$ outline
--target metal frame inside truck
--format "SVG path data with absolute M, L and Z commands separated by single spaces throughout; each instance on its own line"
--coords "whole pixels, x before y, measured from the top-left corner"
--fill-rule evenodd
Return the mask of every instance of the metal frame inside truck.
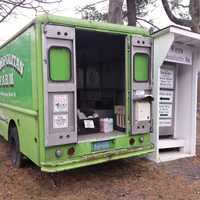
M 27 157 L 40 167 L 42 171 L 51 172 L 61 171 L 105 162 L 118 159 L 144 155 L 153 152 L 154 148 L 150 135 L 152 131 L 152 73 L 153 69 L 152 62 L 152 41 L 147 32 L 140 28 L 81 20 L 55 16 L 46 15 L 38 17 L 25 28 L 0 47 L 0 134 L 8 141 L 11 148 L 11 159 L 14 166 L 21 166 L 23 157 Z M 116 124 L 117 109 L 122 108 L 121 113 L 125 123 L 121 130 L 114 130 L 110 133 L 79 134 L 77 112 L 79 108 L 78 101 L 82 106 L 109 105 L 113 114 L 114 124 Z M 96 62 L 95 52 L 97 48 L 101 54 L 102 62 L 95 69 L 100 69 L 101 75 L 99 83 L 91 76 L 92 83 L 87 84 L 87 72 L 81 65 L 85 57 L 86 63 L 90 61 L 90 56 Z M 84 88 L 78 87 L 79 78 L 77 68 L 83 69 L 83 74 L 86 74 L 86 83 Z M 122 70 L 117 73 L 117 64 L 113 62 L 118 59 Z M 97 94 L 101 95 L 95 105 L 91 98 L 97 98 Z M 118 44 L 122 46 L 121 53 L 117 52 Z M 117 74 L 118 78 L 111 78 L 112 74 Z M 114 85 L 108 87 L 106 81 Z M 122 101 L 121 107 L 115 107 Z M 89 118 L 86 125 L 91 124 Z M 118 84 L 122 79 L 122 85 Z

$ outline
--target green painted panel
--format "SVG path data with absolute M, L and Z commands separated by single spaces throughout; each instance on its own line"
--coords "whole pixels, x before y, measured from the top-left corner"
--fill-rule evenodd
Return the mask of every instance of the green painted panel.
M 46 148 L 46 158 L 45 160 L 46 162 L 51 161 L 55 161 L 60 162 L 72 159 L 77 159 L 87 155 L 96 155 L 94 154 L 99 152 L 98 151 L 96 152 L 93 151 L 93 143 L 95 142 L 86 142 L 88 141 L 81 143 L 77 144 L 73 144 L 65 145 L 54 147 Z M 120 149 L 143 147 L 147 146 L 151 144 L 150 133 L 149 135 L 148 133 L 143 135 L 129 136 L 130 135 L 125 134 L 121 136 L 111 140 L 109 141 L 113 144 L 110 145 L 110 149 L 106 150 L 109 151 L 107 152 L 115 150 Z M 67 154 L 67 150 L 72 147 L 76 148 L 75 149 L 75 153 L 72 157 Z M 55 151 L 57 150 L 59 150 L 62 152 L 62 156 L 59 158 L 58 159 L 55 155 Z M 134 138 L 135 140 L 135 142 L 132 146 L 129 142 L 130 138 Z M 140 143 L 139 138 L 142 136 L 144 137 L 144 142 L 142 143 Z
M 149 77 L 149 56 L 147 54 L 141 53 L 136 53 L 134 56 L 134 77 L 135 81 L 141 81 L 143 82 L 148 81 Z
M 36 119 L 34 116 L 28 115 L 25 114 L 20 112 L 11 110 L 12 109 L 5 108 L 0 106 L 0 128 L 1 134 L 7 141 L 8 137 L 8 130 L 9 122 L 12 118 L 16 124 L 18 132 L 18 134 L 20 142 L 20 149 L 22 153 L 35 163 L 39 165 L 39 150 L 38 135 L 38 124 Z
M 0 134 L 6 139 L 8 139 L 8 128 L 11 118 L 16 124 L 20 141 L 20 149 L 23 154 L 39 166 L 40 160 L 40 156 L 39 139 L 37 113 L 36 108 L 38 107 L 37 100 L 37 89 L 38 87 L 36 75 L 35 64 L 37 59 L 35 53 L 36 55 L 35 40 L 35 32 L 34 27 L 30 27 L 24 32 L 19 35 L 9 43 L 0 49 Z M 43 84 L 39 84 L 41 88 Z
M 51 80 L 56 81 L 69 81 L 71 78 L 71 53 L 69 49 L 62 47 L 52 47 L 50 50 L 49 54 L 50 60 L 50 76 Z
M 31 35 L 33 31 L 33 27 L 32 27 L 20 35 L 15 39 L 5 46 L 0 49 L 0 101 L 3 103 L 10 104 L 26 108 L 33 108 L 32 87 L 32 59 L 31 52 L 32 54 L 31 39 Z

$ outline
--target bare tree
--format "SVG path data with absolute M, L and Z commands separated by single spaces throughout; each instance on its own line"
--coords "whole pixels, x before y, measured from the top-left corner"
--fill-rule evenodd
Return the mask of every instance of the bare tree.
M 63 1 L 61 0 L 0 0 L 0 23 L 2 22 L 15 12 L 17 8 L 28 9 L 35 10 L 33 11 L 38 12 L 42 11 L 44 12 L 46 11 L 44 7 L 45 4 L 50 4 L 59 3 Z
M 128 25 L 132 26 L 136 26 L 136 20 L 137 22 L 136 15 L 137 11 L 136 10 L 136 1 L 134 0 L 127 0 L 127 11 Z
M 198 0 L 190 0 L 190 13 L 192 20 L 191 19 L 192 23 L 192 29 L 195 33 L 196 32 L 200 33 L 200 1 Z
M 112 23 L 122 24 L 123 22 L 122 8 L 124 0 L 109 0 L 109 8 L 108 17 L 108 21 Z
M 170 0 L 172 1 L 166 0 L 162 0 L 162 3 L 165 10 L 170 20 L 179 25 L 189 27 L 195 32 L 196 32 L 200 33 L 200 1 L 198 0 L 190 0 L 190 3 L 189 1 L 188 5 L 183 4 L 180 0 Z M 177 8 L 180 10 L 183 8 L 188 10 L 188 16 L 184 17 L 184 15 L 177 17 L 173 11 L 176 7 Z
M 147 15 L 149 11 L 146 6 L 150 4 L 155 6 L 152 7 L 155 7 L 157 0 L 125 0 L 127 1 L 121 0 L 116 0 L 118 1 L 110 0 L 101 0 L 94 2 L 83 7 L 77 8 L 76 9 L 76 10 L 79 14 L 80 12 L 83 19 L 86 19 L 98 21 L 108 21 L 114 23 L 121 23 L 128 22 L 129 27 L 130 26 L 136 26 L 136 23 L 140 25 L 139 21 L 142 21 L 150 25 L 151 29 L 155 30 L 159 29 L 158 27 L 154 25 L 152 20 L 145 20 L 143 17 Z M 104 9 L 102 5 L 102 9 L 97 9 L 97 5 L 107 3 L 105 2 L 109 2 L 109 9 Z
M 109 0 L 109 9 L 108 18 L 110 22 L 115 23 L 122 23 L 123 19 L 127 17 L 128 25 L 132 26 L 136 26 L 136 23 L 139 21 L 145 21 L 145 23 L 148 23 L 148 21 L 146 20 L 144 20 L 140 17 L 144 17 L 148 12 L 148 10 L 146 10 L 147 5 L 149 4 L 156 5 L 154 4 L 158 1 L 156 0 L 126 0 L 126 8 L 127 9 L 123 10 L 123 0 Z M 151 21 L 149 24 L 155 28 L 158 29 Z

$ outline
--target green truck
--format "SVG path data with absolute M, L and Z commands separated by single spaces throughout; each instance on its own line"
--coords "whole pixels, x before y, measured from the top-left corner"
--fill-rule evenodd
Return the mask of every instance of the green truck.
M 45 172 L 57 172 L 129 157 L 146 155 L 154 150 L 150 135 L 152 131 L 152 72 L 153 68 L 151 63 L 152 41 L 147 32 L 140 28 L 61 17 L 48 15 L 44 15 L 37 18 L 4 44 L 0 47 L 0 133 L 2 137 L 9 141 L 11 161 L 14 167 L 21 167 L 25 157 L 30 159 Z M 103 128 L 110 126 L 109 132 Z

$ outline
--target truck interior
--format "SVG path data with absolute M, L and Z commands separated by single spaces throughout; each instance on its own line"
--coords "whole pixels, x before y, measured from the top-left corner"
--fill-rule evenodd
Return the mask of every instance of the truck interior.
M 76 32 L 76 52 L 77 86 L 77 101 L 78 135 L 79 139 L 86 139 L 107 137 L 108 135 L 114 137 L 117 135 L 125 133 L 125 36 L 117 34 L 78 29 Z M 102 125 L 100 122 L 103 118 L 114 124 L 113 125 L 113 130 L 102 132 L 100 126 Z M 90 122 L 85 125 L 84 120 Z M 93 121 L 91 125 L 91 120 Z

